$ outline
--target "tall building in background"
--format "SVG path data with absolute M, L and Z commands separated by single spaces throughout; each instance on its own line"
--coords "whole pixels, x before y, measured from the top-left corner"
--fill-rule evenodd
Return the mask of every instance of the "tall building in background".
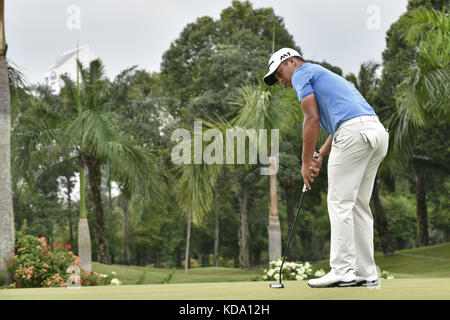
M 65 52 L 59 55 L 52 63 L 49 67 L 48 70 L 44 75 L 44 84 L 50 86 L 54 94 L 58 94 L 63 84 L 60 78 L 61 75 L 66 74 L 74 81 L 76 81 L 77 73 L 76 75 L 77 68 L 76 64 L 77 56 L 77 50 L 76 48 Z M 90 50 L 89 46 L 85 45 L 78 48 L 78 58 L 84 67 L 90 64 L 89 63 L 98 58 Z

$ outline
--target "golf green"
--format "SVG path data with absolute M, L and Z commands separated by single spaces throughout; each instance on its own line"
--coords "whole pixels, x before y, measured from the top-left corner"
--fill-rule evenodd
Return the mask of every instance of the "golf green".
M 122 300 L 126 299 L 141 300 L 275 300 L 279 299 L 286 300 L 393 300 L 425 300 L 430 299 L 450 300 L 450 278 L 429 278 L 427 279 L 405 279 L 381 280 L 379 287 L 371 288 L 354 287 L 350 288 L 337 288 L 317 289 L 309 288 L 306 281 L 285 281 L 285 289 L 275 289 L 269 288 L 270 282 L 257 281 L 253 282 L 230 282 L 183 284 L 133 285 L 124 285 L 117 287 L 104 286 L 94 287 L 83 287 L 79 289 L 57 288 L 9 289 L 0 290 L 0 300 L 14 299 L 65 300 Z

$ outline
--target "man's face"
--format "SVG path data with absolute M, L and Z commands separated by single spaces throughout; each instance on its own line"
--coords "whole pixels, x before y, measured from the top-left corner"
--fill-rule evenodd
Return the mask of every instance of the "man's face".
M 276 78 L 279 83 L 283 84 L 288 87 L 292 88 L 291 78 L 292 78 L 293 73 L 296 69 L 295 66 L 295 62 L 294 60 L 290 58 L 285 61 L 283 61 L 275 71 L 274 73 L 274 77 Z

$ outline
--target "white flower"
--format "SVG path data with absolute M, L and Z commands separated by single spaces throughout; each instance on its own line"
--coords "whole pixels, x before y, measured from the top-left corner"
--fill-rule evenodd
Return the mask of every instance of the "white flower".
M 390 275 L 386 278 L 390 280 L 395 278 L 394 277 L 393 275 L 392 275 Z
M 318 270 L 314 273 L 315 278 L 316 277 L 319 278 L 325 275 L 325 271 L 322 269 Z
M 268 276 L 267 275 L 263 275 L 263 279 L 266 280 L 267 280 Z
M 110 283 L 111 286 L 118 286 L 122 284 L 120 280 L 116 278 L 113 278 Z
M 275 274 L 274 278 L 276 279 L 274 280 L 279 280 L 279 274 L 277 274 L 279 273 Z
M 117 275 L 117 273 L 113 271 L 110 273 L 113 275 Z
M 100 274 L 101 279 L 102 278 L 106 278 L 107 276 L 107 274 Z

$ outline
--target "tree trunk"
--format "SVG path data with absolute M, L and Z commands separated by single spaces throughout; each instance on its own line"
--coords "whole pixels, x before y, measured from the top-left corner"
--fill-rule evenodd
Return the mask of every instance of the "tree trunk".
M 155 250 L 154 253 L 154 264 L 155 268 L 161 268 L 162 264 L 161 263 L 160 252 L 157 250 Z
M 269 179 L 270 187 L 270 211 L 268 231 L 269 243 L 269 260 L 272 261 L 278 259 L 281 255 L 281 233 L 280 224 L 277 206 L 277 178 L 276 174 L 272 174 Z M 274 169 L 277 165 L 273 162 L 277 159 L 273 157 L 270 158 L 272 168 Z
M 418 229 L 418 238 L 419 246 L 424 246 L 428 245 L 429 238 L 428 231 L 428 224 L 425 187 L 424 174 L 420 169 L 416 169 L 415 172 L 416 194 L 416 201 Z
M 10 139 L 11 120 L 10 107 L 10 97 L 8 71 L 6 57 L 6 48 L 4 38 L 4 29 L 3 31 L 4 21 L 3 15 L 4 9 L 4 0 L 0 1 L 0 33 L 1 37 L 0 60 L 0 283 L 8 284 L 12 282 L 11 273 L 7 270 L 5 262 L 9 260 L 14 252 L 15 234 L 12 196 L 11 181 L 11 171 L 10 152 L 11 148 Z
M 286 207 L 288 218 L 288 230 L 291 230 L 294 222 L 295 216 L 295 206 L 296 202 L 295 195 L 295 188 L 294 183 L 292 179 L 288 179 L 284 187 L 286 199 Z M 297 261 L 297 243 L 295 235 L 295 231 L 291 240 L 290 246 L 288 250 L 288 256 L 291 261 Z
M 391 235 L 389 231 L 386 216 L 379 197 L 379 193 L 378 176 L 376 176 L 372 193 L 372 200 L 374 205 L 375 213 L 375 224 L 378 232 L 378 236 L 380 243 L 381 249 L 384 254 L 391 254 L 395 252 L 392 245 Z
M 129 210 L 129 204 L 128 199 L 125 199 L 124 207 L 125 225 L 125 251 L 126 261 L 127 265 L 130 265 L 130 255 L 129 236 L 129 213 L 128 208 Z
M 81 266 L 85 269 L 90 272 L 92 271 L 92 263 L 91 256 L 92 258 L 91 249 L 91 242 L 88 221 L 88 219 L 80 219 L 78 227 L 78 245 L 79 257 L 81 262 Z
M 88 176 L 89 180 L 89 185 L 91 189 L 92 197 L 92 205 L 95 217 L 94 222 L 95 238 L 97 246 L 97 254 L 98 262 L 106 264 L 111 264 L 111 258 L 109 253 L 108 244 L 105 232 L 104 213 L 101 198 L 101 164 L 99 160 L 95 157 L 87 157 Z
M 67 195 L 68 207 L 69 215 L 68 213 L 69 231 L 69 241 L 71 246 L 74 247 L 73 238 L 73 234 L 72 207 L 71 195 L 72 191 L 72 187 L 70 179 L 70 176 L 65 176 L 66 181 L 67 185 Z
M 80 218 L 78 226 L 78 255 L 80 259 L 82 267 L 88 271 L 92 271 L 92 262 L 91 243 L 89 227 L 87 216 L 86 201 L 85 176 L 85 170 L 84 165 L 80 165 Z
M 176 252 L 176 264 L 177 268 L 182 266 L 181 253 L 181 248 L 179 247 L 177 247 Z
M 214 263 L 217 268 L 219 265 L 219 222 L 219 211 L 220 210 L 216 209 L 215 216 L 215 230 L 214 235 L 215 233 L 214 244 Z
M 190 263 L 190 242 L 191 228 L 192 216 L 192 212 L 190 211 L 187 218 L 187 222 L 186 241 L 185 262 L 185 275 L 187 275 Z
M 248 191 L 244 181 L 242 185 L 242 194 L 240 199 L 240 210 L 238 222 L 239 224 L 238 240 L 239 244 L 239 268 L 250 268 L 250 249 L 249 236 L 248 213 Z

